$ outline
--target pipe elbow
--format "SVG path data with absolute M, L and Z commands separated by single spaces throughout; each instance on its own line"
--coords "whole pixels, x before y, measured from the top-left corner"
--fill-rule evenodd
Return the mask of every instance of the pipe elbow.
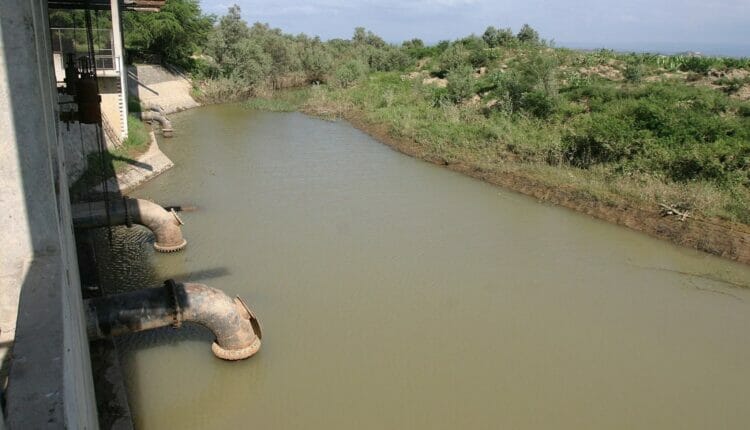
M 232 361 L 246 359 L 257 353 L 261 345 L 261 335 L 260 326 L 256 317 L 239 297 L 232 299 L 220 290 L 212 288 L 202 284 L 184 284 L 183 286 L 187 303 L 182 310 L 184 320 L 202 325 L 210 330 L 214 335 L 216 340 L 212 345 L 212 352 L 219 358 Z
M 233 299 L 220 290 L 201 284 L 183 284 L 168 280 L 162 288 L 151 288 L 105 297 L 86 300 L 87 318 L 87 332 L 90 340 L 132 333 L 169 326 L 178 327 L 184 322 L 196 323 L 210 330 L 215 338 L 211 348 L 216 357 L 232 361 L 246 359 L 257 353 L 260 349 L 262 336 L 259 321 L 239 297 Z
M 160 252 L 175 252 L 183 249 L 187 244 L 180 227 L 182 223 L 174 211 L 168 211 L 159 205 L 146 200 L 125 198 L 112 200 L 111 202 L 103 201 L 77 204 L 72 207 L 74 227 L 79 228 L 91 228 L 106 227 L 110 225 L 129 225 L 133 223 L 142 225 L 150 229 L 155 237 L 154 248 Z
M 175 252 L 183 249 L 187 246 L 187 241 L 183 236 L 181 228 L 181 222 L 175 213 L 166 210 L 158 204 L 142 199 L 127 199 L 128 211 L 132 216 L 134 221 L 145 226 L 151 230 L 155 237 L 154 248 L 160 252 Z
M 141 112 L 140 116 L 142 121 L 156 121 L 160 123 L 162 130 L 162 135 L 165 137 L 172 137 L 173 133 L 173 129 L 171 123 L 163 113 L 156 111 L 152 111 L 148 110 Z

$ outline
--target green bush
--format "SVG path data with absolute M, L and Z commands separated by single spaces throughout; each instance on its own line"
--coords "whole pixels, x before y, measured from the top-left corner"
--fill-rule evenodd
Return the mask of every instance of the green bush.
M 576 95 L 588 98 L 591 113 L 572 122 L 570 129 L 563 137 L 564 152 L 570 164 L 580 167 L 588 167 L 595 164 L 612 163 L 621 167 L 628 165 L 644 171 L 658 172 L 675 181 L 707 180 L 721 185 L 747 183 L 750 166 L 750 124 L 731 114 L 731 106 L 724 95 L 711 89 L 687 86 L 683 84 L 650 84 L 643 87 L 613 92 L 605 87 L 594 87 L 572 91 L 565 96 Z
M 361 62 L 356 60 L 351 60 L 338 67 L 334 73 L 334 82 L 338 87 L 347 88 L 351 86 L 364 76 L 367 71 L 367 66 Z
M 546 92 L 540 89 L 536 89 L 524 94 L 521 101 L 521 105 L 524 110 L 534 116 L 540 118 L 547 118 L 555 112 L 556 104 L 555 99 Z
M 452 102 L 457 103 L 468 99 L 475 94 L 474 86 L 473 69 L 467 65 L 450 71 L 447 76 L 448 84 L 446 88 L 448 96 Z
M 498 100 L 496 108 L 509 114 L 513 114 L 521 109 L 524 94 L 531 90 L 530 86 L 520 78 L 518 73 L 514 72 L 496 72 L 491 74 L 488 78 L 489 83 L 492 88 L 491 95 Z
M 482 67 L 486 67 L 490 65 L 493 61 L 499 58 L 499 53 L 492 49 L 480 49 L 471 51 L 469 57 L 469 61 L 471 65 L 477 68 Z
M 641 81 L 643 77 L 644 73 L 644 66 L 639 62 L 629 62 L 626 67 L 623 74 L 627 81 L 633 83 L 637 83 Z
M 680 70 L 690 72 L 694 72 L 703 75 L 707 74 L 710 69 L 714 64 L 715 60 L 711 58 L 701 57 L 695 56 L 691 56 L 684 59 L 684 60 L 680 66 Z
M 524 24 L 523 26 L 516 36 L 518 40 L 522 43 L 536 44 L 540 42 L 540 38 L 538 32 L 528 25 L 529 24 Z
M 387 48 L 375 49 L 371 49 L 368 54 L 368 64 L 371 70 L 382 71 L 389 71 L 402 70 L 410 63 L 410 59 L 405 53 L 398 49 L 391 47 L 385 47 Z
M 515 45 L 517 41 L 516 37 L 510 28 L 500 29 L 490 26 L 485 31 L 482 36 L 483 39 L 490 48 L 501 47 L 509 47 Z
M 313 44 L 304 48 L 301 61 L 302 61 L 302 67 L 308 81 L 311 82 L 325 82 L 327 76 L 331 71 L 333 63 L 333 58 L 321 44 Z
M 581 118 L 574 122 L 572 130 L 566 133 L 563 138 L 563 152 L 570 163 L 575 166 L 587 168 L 595 164 L 620 161 L 627 158 L 631 158 L 640 152 L 647 140 L 647 135 L 637 131 L 630 118 L 600 113 L 595 113 Z
M 461 44 L 453 44 L 442 53 L 439 60 L 439 66 L 441 71 L 446 72 L 463 67 L 468 64 L 471 53 Z

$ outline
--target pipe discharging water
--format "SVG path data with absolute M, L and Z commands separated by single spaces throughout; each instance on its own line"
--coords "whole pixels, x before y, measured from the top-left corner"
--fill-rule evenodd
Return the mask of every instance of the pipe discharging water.
M 209 329 L 216 336 L 211 350 L 217 358 L 232 361 L 246 359 L 257 353 L 261 345 L 261 330 L 258 320 L 242 299 L 238 297 L 233 299 L 220 290 L 212 288 L 202 284 L 180 283 L 168 279 L 163 287 L 146 289 L 100 298 L 89 299 L 85 301 L 87 316 L 87 331 L 90 341 L 169 326 L 179 328 L 183 322 L 197 323 Z

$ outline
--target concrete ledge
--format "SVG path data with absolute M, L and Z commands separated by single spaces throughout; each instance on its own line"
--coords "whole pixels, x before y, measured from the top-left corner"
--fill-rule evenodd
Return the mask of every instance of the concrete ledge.
M 173 162 L 160 150 L 154 133 L 150 131 L 150 144 L 149 149 L 115 177 L 107 180 L 107 188 L 109 192 L 116 192 L 125 193 L 150 180 L 174 166 Z M 100 185 L 94 189 L 98 192 L 103 192 L 103 187 Z

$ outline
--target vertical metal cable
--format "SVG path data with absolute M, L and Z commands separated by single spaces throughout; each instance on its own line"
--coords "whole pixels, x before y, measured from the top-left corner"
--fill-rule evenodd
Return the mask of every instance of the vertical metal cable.
M 107 150 L 106 145 L 102 138 L 102 126 L 100 121 L 96 125 L 96 136 L 100 162 L 102 188 L 104 195 L 105 210 L 108 227 L 108 237 L 110 246 L 112 246 L 113 238 L 110 208 L 109 196 L 107 180 L 107 161 L 105 155 Z M 85 18 L 88 54 L 90 65 L 90 70 L 93 76 L 97 93 L 99 95 L 99 90 L 95 51 L 93 39 L 93 33 L 91 17 L 90 1 L 85 0 Z M 97 22 L 99 21 L 97 10 Z M 101 110 L 101 102 L 99 106 Z

